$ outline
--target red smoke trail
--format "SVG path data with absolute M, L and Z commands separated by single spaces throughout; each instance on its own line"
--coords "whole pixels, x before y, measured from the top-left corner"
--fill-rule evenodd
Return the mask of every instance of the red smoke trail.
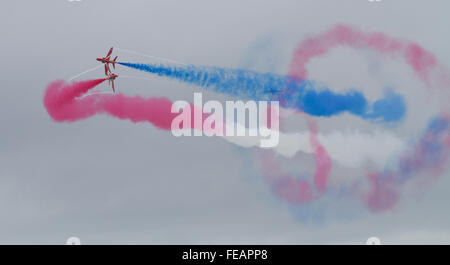
M 314 178 L 314 183 L 318 193 L 323 194 L 326 190 L 328 177 L 331 170 L 332 163 L 331 159 L 326 150 L 320 143 L 317 137 L 318 132 L 317 128 L 315 124 L 312 120 L 308 119 L 308 125 L 310 132 L 310 142 L 314 152 L 316 166 L 316 170 Z
M 368 175 L 368 179 L 370 187 L 370 191 L 362 193 L 364 194 L 359 195 L 366 206 L 373 212 L 380 212 L 380 211 L 392 208 L 398 201 L 399 199 L 398 189 L 397 185 L 393 185 L 395 182 L 396 177 L 395 174 L 381 174 L 378 172 L 373 172 Z
M 69 83 L 61 80 L 50 83 L 45 91 L 44 100 L 44 104 L 49 114 L 55 121 L 60 122 L 66 121 L 70 122 L 87 118 L 96 114 L 105 113 L 120 119 L 124 119 L 129 120 L 135 123 L 140 122 L 149 122 L 160 129 L 167 130 L 171 130 L 171 122 L 179 113 L 171 113 L 172 102 L 166 98 L 143 98 L 138 96 L 132 97 L 128 97 L 121 94 L 113 95 L 95 94 L 80 98 L 79 97 L 105 80 L 106 79 L 99 79 Z M 194 121 L 194 106 L 190 104 L 191 110 L 191 121 Z M 191 128 L 200 129 L 203 128 L 195 128 L 194 122 L 191 122 Z M 203 120 L 207 117 L 204 113 Z
M 426 84 L 430 86 L 431 77 L 433 70 L 437 69 L 438 63 L 434 55 L 427 51 L 417 44 L 403 40 L 393 38 L 381 33 L 366 33 L 352 27 L 344 25 L 337 25 L 325 33 L 306 39 L 299 44 L 294 52 L 290 68 L 290 76 L 302 78 L 307 76 L 306 64 L 313 58 L 327 54 L 331 48 L 341 46 L 345 46 L 359 50 L 366 49 L 380 53 L 381 55 L 393 58 L 403 57 L 403 58 Z
M 54 120 L 59 122 L 66 121 L 73 121 L 91 116 L 96 113 L 88 104 L 81 104 L 74 100 L 77 98 L 104 81 L 106 79 L 97 79 L 95 80 L 91 80 L 76 82 L 69 84 L 62 80 L 52 82 L 46 89 L 44 97 L 44 104 L 49 114 Z

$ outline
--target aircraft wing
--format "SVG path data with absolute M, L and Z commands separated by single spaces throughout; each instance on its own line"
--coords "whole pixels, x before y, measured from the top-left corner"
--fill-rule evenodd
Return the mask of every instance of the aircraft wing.
M 105 58 L 109 58 L 112 53 L 113 49 L 113 47 L 111 47 L 107 54 Z

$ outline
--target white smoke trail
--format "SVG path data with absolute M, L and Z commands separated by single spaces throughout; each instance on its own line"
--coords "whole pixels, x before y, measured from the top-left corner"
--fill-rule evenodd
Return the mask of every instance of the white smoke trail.
M 406 146 L 405 141 L 391 133 L 379 129 L 372 133 L 362 133 L 357 131 L 349 132 L 340 132 L 336 131 L 328 134 L 319 133 L 317 137 L 322 146 L 325 148 L 332 159 L 343 166 L 350 168 L 356 168 L 360 167 L 365 163 L 372 163 L 381 168 L 385 166 L 389 161 L 393 157 L 402 151 Z M 313 151 L 310 140 L 310 134 L 308 130 L 303 132 L 291 133 L 279 132 L 279 144 L 273 150 L 277 153 L 287 158 L 291 158 L 300 152 L 312 155 Z M 225 140 L 236 145 L 247 148 L 254 147 L 259 147 L 262 139 L 260 136 L 249 136 L 251 130 L 255 130 L 256 134 L 258 129 L 247 129 L 246 136 L 222 136 Z M 242 125 L 237 125 L 238 130 L 246 130 Z M 187 131 L 192 131 L 189 129 L 183 129 Z
M 327 151 L 331 158 L 335 161 L 346 167 L 355 168 L 362 166 L 366 162 L 372 163 L 380 167 L 384 167 L 391 157 L 401 152 L 405 147 L 405 142 L 398 137 L 385 131 L 378 130 L 369 134 L 364 134 L 356 131 L 343 133 L 337 131 L 327 134 L 319 133 L 317 137 L 319 141 Z M 274 148 L 277 153 L 287 158 L 291 158 L 300 152 L 311 154 L 314 152 L 310 142 L 310 135 L 308 131 L 294 133 L 279 133 L 279 141 L 278 146 Z M 254 137 L 246 136 L 242 137 L 235 136 L 231 137 L 223 137 L 228 141 L 243 147 L 259 147 L 261 137 Z
M 103 66 L 101 65 L 99 65 L 97 66 L 82 72 L 70 78 L 69 81 L 71 81 L 85 74 L 95 70 Z

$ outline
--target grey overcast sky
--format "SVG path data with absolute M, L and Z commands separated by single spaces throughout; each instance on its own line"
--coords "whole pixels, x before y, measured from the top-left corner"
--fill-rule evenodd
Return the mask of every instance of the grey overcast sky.
M 57 123 L 52 121 L 42 103 L 43 93 L 49 82 L 58 79 L 67 79 L 85 70 L 96 66 L 95 58 L 104 55 L 110 46 L 121 48 L 116 53 L 123 61 L 152 62 L 152 59 L 123 52 L 127 49 L 193 64 L 251 68 L 256 70 L 286 73 L 294 45 L 307 36 L 327 29 L 338 23 L 344 23 L 366 30 L 378 31 L 419 43 L 436 55 L 444 65 L 450 65 L 450 38 L 448 33 L 450 2 L 445 0 L 384 0 L 374 3 L 364 0 L 264 0 L 192 1 L 84 0 L 77 2 L 62 0 L 42 0 L 38 1 L 2 1 L 0 11 L 1 54 L 0 123 L 0 244 L 64 244 L 68 236 L 78 236 L 84 244 L 207 244 L 211 243 L 304 244 L 313 243 L 364 244 L 368 237 L 377 236 L 386 244 L 450 243 L 450 215 L 447 207 L 450 197 L 450 173 L 445 171 L 438 181 L 419 194 L 411 193 L 393 211 L 377 214 L 369 213 L 357 202 L 326 202 L 293 209 L 275 197 L 254 167 L 252 159 L 255 149 L 241 149 L 218 138 L 196 137 L 177 138 L 148 124 L 135 124 L 103 115 L 72 123 Z M 125 94 L 148 96 L 166 96 L 173 100 L 182 99 L 192 101 L 194 87 L 118 67 L 117 88 Z M 363 57 L 357 53 L 344 51 L 311 65 L 311 76 L 335 85 L 372 84 L 358 66 L 360 62 L 379 62 L 379 58 Z M 419 133 L 428 117 L 418 105 L 409 115 L 404 125 L 392 130 L 407 139 Z M 370 130 L 374 128 L 356 119 L 341 117 L 319 122 L 319 127 L 325 131 L 345 130 Z M 392 74 L 385 74 L 393 83 L 413 87 L 406 96 L 413 101 L 420 99 L 420 87 L 404 73 L 402 66 L 392 65 Z M 81 76 L 85 79 L 102 76 L 102 69 Z M 302 156 L 295 161 L 305 166 L 312 161 L 312 157 Z M 368 95 L 378 96 L 376 87 L 367 91 Z M 340 82 L 342 74 L 352 81 Z M 209 93 L 206 98 L 223 97 Z M 101 90 L 108 91 L 108 87 L 102 83 Z M 337 168 L 335 174 L 348 171 Z

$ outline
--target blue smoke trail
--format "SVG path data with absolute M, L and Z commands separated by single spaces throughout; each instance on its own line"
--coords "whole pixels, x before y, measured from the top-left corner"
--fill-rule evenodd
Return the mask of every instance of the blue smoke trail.
M 263 73 L 240 69 L 233 69 L 188 65 L 190 66 L 174 66 L 128 63 L 119 62 L 119 64 L 158 75 L 174 79 L 225 94 L 241 98 L 256 100 L 279 100 L 281 105 L 286 108 L 292 108 L 300 110 L 311 115 L 328 117 L 348 112 L 366 119 L 389 122 L 399 121 L 404 117 L 406 110 L 406 105 L 402 96 L 392 92 L 388 93 L 382 98 L 374 102 L 371 107 L 362 92 L 351 89 L 344 93 L 336 93 L 314 81 L 294 79 L 286 76 L 269 73 Z

